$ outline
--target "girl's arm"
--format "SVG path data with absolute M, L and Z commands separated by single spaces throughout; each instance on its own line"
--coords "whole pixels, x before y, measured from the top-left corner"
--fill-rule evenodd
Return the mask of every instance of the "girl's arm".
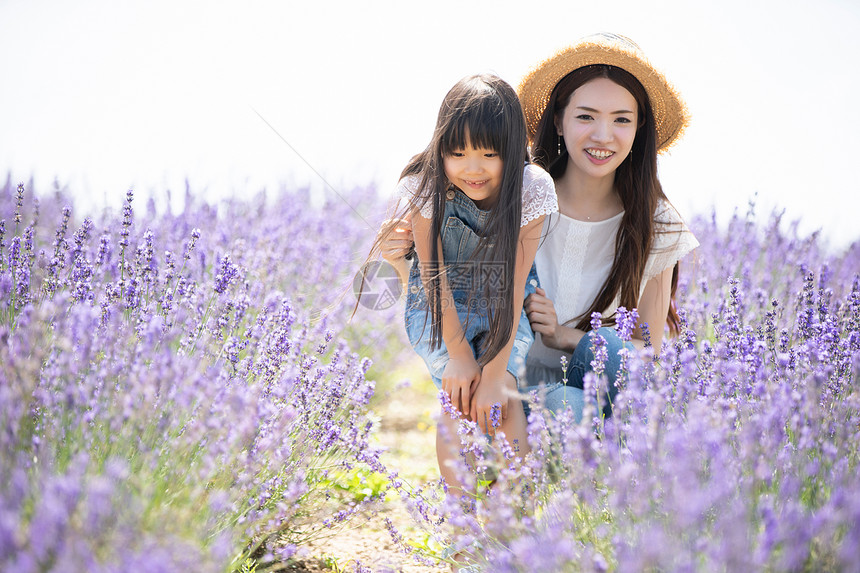
M 410 263 L 405 257 L 414 245 L 412 231 L 411 218 L 408 214 L 405 218 L 384 220 L 377 237 L 386 236 L 385 240 L 380 247 L 381 256 L 397 270 L 403 285 L 408 282 Z
M 442 338 L 449 356 L 449 360 L 442 374 L 442 390 L 448 394 L 454 407 L 465 415 L 469 414 L 471 407 L 471 395 L 481 378 L 481 369 L 468 342 L 466 341 L 446 276 L 443 272 L 440 278 L 442 318 Z M 431 260 L 431 221 L 417 213 L 413 213 L 411 219 L 416 252 L 419 260 L 424 264 Z M 420 269 L 425 288 L 425 292 L 429 292 L 430 283 L 425 268 Z M 443 258 L 441 240 L 439 240 L 438 251 L 439 255 L 438 270 L 443 268 Z
M 513 323 L 510 336 L 507 343 L 493 359 L 484 366 L 480 383 L 477 388 L 472 402 L 471 419 L 477 422 L 487 434 L 495 433 L 489 422 L 493 406 L 500 403 L 502 419 L 507 418 L 507 406 L 509 394 L 506 384 L 509 377 L 507 366 L 515 339 L 518 325 L 523 307 L 526 280 L 533 264 L 540 240 L 544 216 L 540 216 L 520 229 L 515 267 L 513 305 Z

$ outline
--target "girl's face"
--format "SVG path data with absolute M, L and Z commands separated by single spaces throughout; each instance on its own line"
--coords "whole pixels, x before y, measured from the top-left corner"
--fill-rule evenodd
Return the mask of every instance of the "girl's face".
M 615 171 L 628 156 L 632 148 L 638 124 L 637 102 L 629 91 L 607 78 L 597 78 L 586 83 L 574 91 L 567 106 L 555 121 L 557 132 L 562 136 L 571 161 L 567 165 L 578 175 L 593 178 L 613 177 Z
M 497 200 L 501 187 L 503 168 L 503 162 L 496 150 L 481 148 L 473 148 L 470 142 L 464 149 L 456 149 L 449 155 L 443 157 L 444 170 L 448 180 L 461 190 L 480 208 L 485 210 L 493 207 Z

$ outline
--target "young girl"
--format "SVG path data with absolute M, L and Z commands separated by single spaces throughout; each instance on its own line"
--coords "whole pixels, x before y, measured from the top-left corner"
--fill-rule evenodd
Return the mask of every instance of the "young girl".
M 491 435 L 498 428 L 525 449 L 525 417 L 517 391 L 517 379 L 534 336 L 522 307 L 524 299 L 537 284 L 533 263 L 545 215 L 558 211 L 552 179 L 541 169 L 528 163 L 526 131 L 522 109 L 513 87 L 494 75 L 477 75 L 464 78 L 449 91 L 441 105 L 434 134 L 426 149 L 414 157 L 404 169 L 396 192 L 408 202 L 400 216 L 411 221 L 417 259 L 409 271 L 405 321 L 410 342 L 427 365 L 434 383 L 447 394 L 456 409 Z M 457 455 L 459 448 L 455 421 L 443 413 L 437 433 L 437 455 L 441 472 L 450 486 L 458 483 L 447 462 Z M 388 226 L 379 235 L 373 251 L 378 252 L 394 231 Z

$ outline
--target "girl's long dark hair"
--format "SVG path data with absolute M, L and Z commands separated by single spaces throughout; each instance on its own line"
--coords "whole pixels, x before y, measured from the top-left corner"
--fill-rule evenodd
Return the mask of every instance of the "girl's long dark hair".
M 526 126 L 521 106 L 514 89 L 499 77 L 488 73 L 464 78 L 451 88 L 441 105 L 432 139 L 426 149 L 413 157 L 402 172 L 401 177 L 416 176 L 420 178 L 419 194 L 411 205 L 403 209 L 418 217 L 417 211 L 429 201 L 433 206 L 430 261 L 421 261 L 421 269 L 431 314 L 431 347 L 438 348 L 442 343 L 442 327 L 441 273 L 446 271 L 438 265 L 442 257 L 438 247 L 442 227 L 446 195 L 451 184 L 445 175 L 443 161 L 445 157 L 468 146 L 491 149 L 498 153 L 503 163 L 501 186 L 498 198 L 490 212 L 486 228 L 481 230 L 481 242 L 471 257 L 473 277 L 469 301 L 470 317 L 474 306 L 486 307 L 489 321 L 489 334 L 482 340 L 477 359 L 483 367 L 508 343 L 514 324 L 513 308 L 514 279 L 522 206 L 523 169 L 528 159 Z M 388 236 L 384 234 L 378 237 L 371 252 L 371 258 Z M 479 280 L 486 270 L 492 270 L 493 280 Z M 463 261 L 444 261 L 446 267 Z
M 659 200 L 668 202 L 657 175 L 657 140 L 654 116 L 647 93 L 635 77 L 620 67 L 598 64 L 577 69 L 569 73 L 556 84 L 544 113 L 538 125 L 532 148 L 535 163 L 545 168 L 556 181 L 565 173 L 569 157 L 562 143 L 560 154 L 555 119 L 560 118 L 574 91 L 590 81 L 599 78 L 607 78 L 630 92 L 637 102 L 639 123 L 630 156 L 616 169 L 614 183 L 624 207 L 624 213 L 616 239 L 615 256 L 609 275 L 588 310 L 568 323 L 584 331 L 591 330 L 590 317 L 593 312 L 603 313 L 619 295 L 620 305 L 630 309 L 638 307 L 641 284 L 656 232 L 654 219 Z M 672 334 L 677 334 L 680 324 L 674 301 L 678 278 L 678 263 L 673 270 L 671 294 L 667 323 Z

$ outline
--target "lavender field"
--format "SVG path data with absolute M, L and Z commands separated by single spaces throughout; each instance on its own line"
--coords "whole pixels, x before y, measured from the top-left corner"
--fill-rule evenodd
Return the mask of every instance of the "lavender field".
M 406 560 L 436 565 L 458 550 L 480 571 L 860 571 L 860 394 L 854 389 L 860 368 L 860 244 L 832 253 L 816 235 L 805 237 L 776 214 L 764 225 L 742 212 L 725 225 L 703 216 L 690 222 L 702 246 L 683 265 L 678 299 L 684 326 L 656 361 L 631 354 L 613 418 L 603 422 L 589 412 L 580 424 L 533 407 L 529 420 L 531 453 L 522 458 L 515 446 L 490 449 L 468 423 L 462 423 L 462 475 L 478 492 L 474 499 L 452 499 L 438 482 L 410 483 L 381 461 L 374 404 L 384 393 L 397 392 L 391 373 L 412 351 L 404 347 L 399 304 L 385 311 L 354 310 L 351 283 L 375 230 L 339 198 L 315 208 L 304 191 L 211 204 L 187 191 L 184 211 L 174 215 L 141 203 L 129 192 L 123 212 L 91 216 L 77 213 L 68 194 L 8 181 L 0 190 L 0 571 L 270 571 L 293 562 L 308 542 L 356 526 L 382 502 L 405 504 L 423 536 L 405 535 L 394 522 L 389 527 Z M 356 190 L 348 196 L 361 213 L 383 213 L 383 202 L 370 190 Z M 487 473 L 498 479 L 488 490 Z

